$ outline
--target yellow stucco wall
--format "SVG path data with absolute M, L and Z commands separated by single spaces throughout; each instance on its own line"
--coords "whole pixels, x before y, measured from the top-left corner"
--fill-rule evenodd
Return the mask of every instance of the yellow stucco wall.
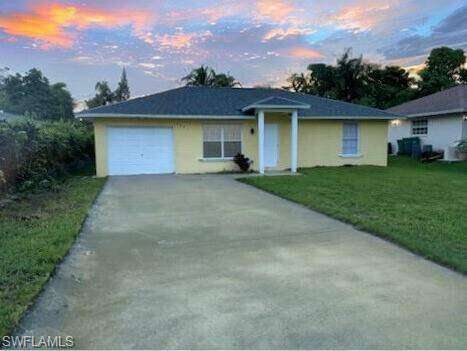
M 343 122 L 335 120 L 300 120 L 298 129 L 299 139 L 298 161 L 299 167 L 328 166 L 338 166 L 347 164 L 362 165 L 370 165 L 387 166 L 387 137 L 388 121 L 364 120 L 359 121 L 359 157 L 344 157 L 340 156 L 342 149 L 342 144 Z
M 107 126 L 158 126 L 169 127 L 173 128 L 175 168 L 176 173 L 204 173 L 237 170 L 236 165 L 231 161 L 208 161 L 202 160 L 203 148 L 203 133 L 202 126 L 207 123 L 227 123 L 242 124 L 242 152 L 253 161 L 252 169 L 257 170 L 257 135 L 256 120 L 223 121 L 193 120 L 165 120 L 108 118 L 94 120 L 96 153 L 96 172 L 99 177 L 108 175 L 107 166 Z M 387 121 L 360 121 L 360 149 L 361 157 L 355 158 L 344 158 L 340 156 L 342 141 L 342 121 L 334 120 L 299 120 L 299 139 L 298 162 L 299 167 L 326 166 L 334 166 L 348 164 L 369 164 L 385 166 L 387 162 L 386 150 L 387 146 Z M 290 169 L 290 118 L 283 116 L 266 115 L 265 123 L 277 123 L 279 128 L 279 154 L 278 165 L 275 169 Z M 254 128 L 254 135 L 249 131 Z
M 174 155 L 175 169 L 176 173 L 208 173 L 237 170 L 236 165 L 231 161 L 203 161 L 203 133 L 202 126 L 207 123 L 226 123 L 243 124 L 242 134 L 243 152 L 247 155 L 255 144 L 255 136 L 250 134 L 250 129 L 248 121 L 225 121 L 189 120 L 135 119 L 108 118 L 104 119 L 94 120 L 96 161 L 96 172 L 97 176 L 104 176 L 108 175 L 107 164 L 107 126 L 114 127 L 134 126 L 171 127 L 173 131 L 174 147 Z M 251 126 L 254 126 L 254 121 L 252 121 Z

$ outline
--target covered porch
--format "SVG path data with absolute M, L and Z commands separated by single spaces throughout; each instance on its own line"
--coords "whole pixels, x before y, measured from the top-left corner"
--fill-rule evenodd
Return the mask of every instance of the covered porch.
M 257 169 L 260 174 L 264 174 L 266 170 L 273 171 L 277 171 L 280 164 L 282 169 L 289 168 L 292 174 L 297 173 L 298 163 L 298 130 L 299 126 L 298 119 L 298 113 L 300 109 L 309 109 L 309 105 L 290 99 L 274 97 L 262 100 L 247 106 L 243 110 L 244 112 L 251 111 L 255 113 L 257 126 L 258 150 L 258 164 Z M 288 157 L 281 157 L 284 151 L 284 147 L 287 147 Z M 284 165 L 284 159 L 288 159 L 288 165 Z M 289 134 L 284 138 L 284 132 Z

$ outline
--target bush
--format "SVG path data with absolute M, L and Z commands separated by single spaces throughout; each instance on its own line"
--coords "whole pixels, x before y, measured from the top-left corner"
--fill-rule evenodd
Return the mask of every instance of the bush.
M 88 125 L 81 122 L 67 122 L 63 121 L 55 122 L 41 122 L 30 120 L 23 120 L 19 121 L 0 123 L 0 170 L 6 187 L 26 190 L 36 187 L 48 188 L 52 187 L 55 181 L 69 172 L 80 168 L 93 161 L 94 150 L 92 129 Z
M 457 145 L 456 148 L 459 153 L 467 154 L 467 139 L 462 139 L 464 140 L 460 140 Z
M 247 172 L 249 170 L 251 163 L 252 163 L 250 159 L 245 157 L 243 154 L 239 153 L 234 157 L 234 161 L 239 167 L 243 172 Z

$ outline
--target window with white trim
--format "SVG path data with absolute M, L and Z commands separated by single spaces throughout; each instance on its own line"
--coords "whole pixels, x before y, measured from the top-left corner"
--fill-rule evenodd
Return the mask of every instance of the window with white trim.
M 342 153 L 342 155 L 357 155 L 359 150 L 358 151 L 359 141 L 359 127 L 357 122 L 344 122 L 343 125 Z
M 241 153 L 242 146 L 241 141 L 241 126 L 239 125 L 230 124 L 220 125 L 209 124 L 203 126 L 203 158 L 233 158 L 236 154 Z
M 428 129 L 428 121 L 425 119 L 421 119 L 423 120 L 413 120 L 412 123 L 412 135 L 427 135 Z

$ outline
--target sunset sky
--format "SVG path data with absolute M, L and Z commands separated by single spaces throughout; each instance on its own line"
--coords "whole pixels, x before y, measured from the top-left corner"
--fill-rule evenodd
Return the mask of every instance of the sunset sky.
M 179 86 L 181 77 L 200 64 L 207 64 L 219 71 L 232 73 L 245 87 L 260 84 L 280 86 L 291 72 L 303 71 L 310 62 L 333 63 L 346 47 L 352 47 L 355 55 L 363 54 L 366 59 L 384 64 L 417 65 L 423 62 L 431 48 L 442 45 L 467 49 L 467 0 L 235 0 L 158 0 L 46 1 L 0 0 L 0 67 L 7 66 L 13 72 L 24 72 L 33 67 L 41 69 L 52 82 L 62 81 L 66 83 L 77 101 L 93 96 L 93 88 L 97 80 L 108 80 L 114 89 L 121 72 L 121 67 L 126 66 L 133 97 Z

